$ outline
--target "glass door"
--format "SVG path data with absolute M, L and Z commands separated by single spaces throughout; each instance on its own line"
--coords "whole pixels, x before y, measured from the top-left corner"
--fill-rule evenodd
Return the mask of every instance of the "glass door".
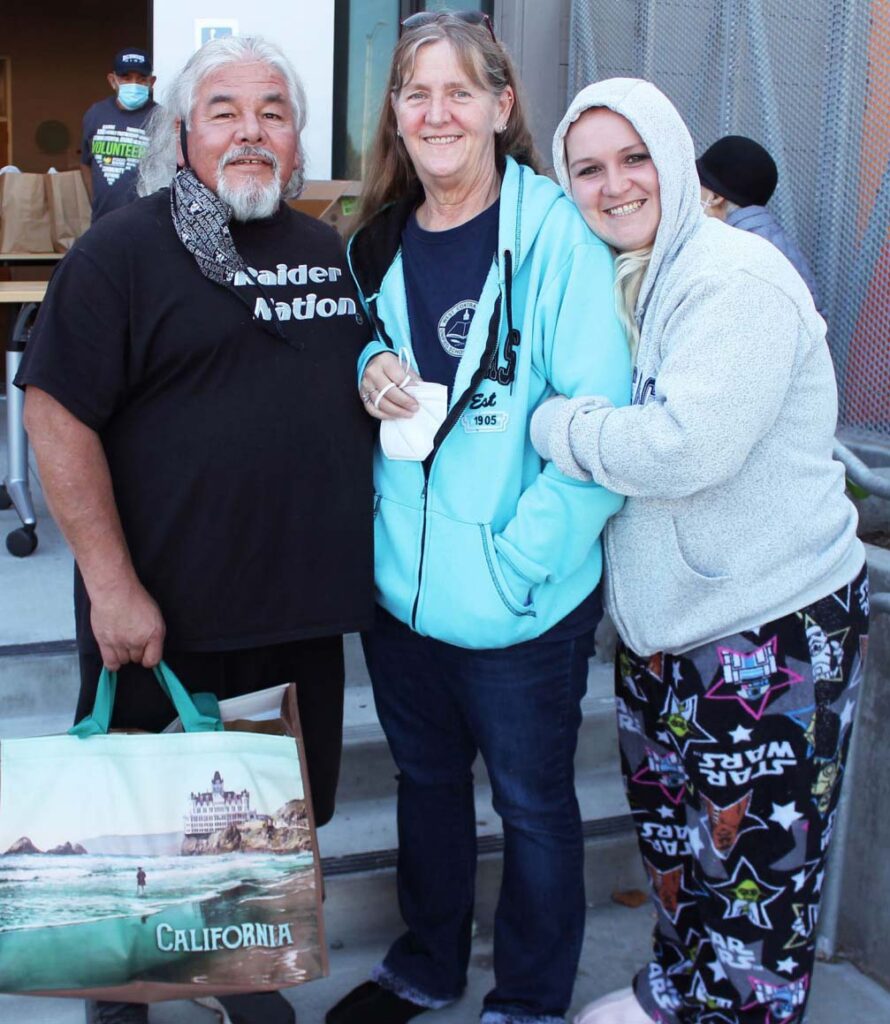
M 426 10 L 481 10 L 492 16 L 493 0 L 360 0 L 335 0 L 334 108 L 332 178 L 362 180 L 364 173 L 365 157 L 375 132 L 384 95 L 392 51 L 398 39 L 400 21 L 411 14 Z

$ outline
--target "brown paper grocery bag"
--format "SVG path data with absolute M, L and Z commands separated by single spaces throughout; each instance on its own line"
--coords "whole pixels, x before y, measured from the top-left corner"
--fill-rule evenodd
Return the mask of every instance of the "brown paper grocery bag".
M 10 172 L 0 175 L 0 252 L 48 253 L 53 251 L 44 175 L 38 174 Z
M 56 252 L 67 252 L 79 236 L 89 229 L 91 221 L 91 206 L 81 173 L 75 170 L 65 172 L 49 173 L 44 176 L 50 224 L 52 247 Z

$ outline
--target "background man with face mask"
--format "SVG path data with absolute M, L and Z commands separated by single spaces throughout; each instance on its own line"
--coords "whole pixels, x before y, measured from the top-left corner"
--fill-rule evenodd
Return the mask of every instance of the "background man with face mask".
M 107 211 L 107 197 L 110 190 L 126 173 L 137 167 L 147 147 L 145 123 L 156 105 L 150 94 L 156 79 L 152 72 L 151 58 L 145 50 L 128 46 L 117 53 L 107 79 L 114 94 L 92 105 L 85 114 L 83 120 L 81 170 L 92 201 L 93 221 Z M 135 197 L 135 192 L 124 189 L 119 195 L 126 195 L 125 202 Z M 135 175 L 129 174 L 126 181 L 132 181 Z

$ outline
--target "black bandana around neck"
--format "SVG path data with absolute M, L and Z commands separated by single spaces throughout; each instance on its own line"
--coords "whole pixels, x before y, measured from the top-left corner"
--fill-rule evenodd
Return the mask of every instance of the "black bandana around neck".
M 189 166 L 178 169 L 171 182 L 170 193 L 171 212 L 174 228 L 180 241 L 193 256 L 202 274 L 210 280 L 227 288 L 251 310 L 251 304 L 233 284 L 236 272 L 249 273 L 246 263 L 236 248 L 229 229 L 232 209 L 210 189 L 201 182 Z M 271 321 L 257 320 L 262 329 L 280 339 L 288 340 L 277 318 L 273 317 Z M 275 304 L 257 280 L 255 284 L 273 309 Z
M 246 263 L 235 247 L 229 228 L 232 213 L 231 208 L 199 180 L 191 168 L 186 167 L 179 170 L 172 179 L 170 192 L 171 210 L 174 227 L 181 242 L 194 257 L 202 274 L 209 279 L 221 285 L 231 285 L 237 271 L 246 272 Z

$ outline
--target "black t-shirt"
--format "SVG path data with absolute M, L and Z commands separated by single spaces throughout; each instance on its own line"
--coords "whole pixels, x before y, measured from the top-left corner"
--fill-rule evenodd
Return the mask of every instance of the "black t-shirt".
M 248 648 L 364 628 L 372 616 L 373 591 L 371 458 L 374 426 L 357 397 L 355 362 L 369 335 L 336 234 L 328 227 L 285 206 L 270 220 L 231 225 L 234 242 L 263 285 L 236 281 L 241 297 L 205 278 L 174 232 L 166 189 L 101 218 L 57 267 L 27 348 L 17 382 L 44 389 L 100 436 L 109 463 L 117 507 L 138 576 L 162 609 L 170 650 L 220 650 Z M 94 648 L 87 601 L 80 585 L 76 589 L 78 637 L 83 649 Z M 276 315 L 286 341 L 269 330 Z
M 416 214 L 412 214 L 402 233 L 402 261 L 413 350 L 421 376 L 428 381 L 445 384 L 451 389 L 482 289 L 497 249 L 499 200 L 482 213 L 456 228 L 434 232 L 424 230 L 417 223 Z
M 151 99 L 142 107 L 133 111 L 121 109 L 113 96 L 97 102 L 88 109 L 83 117 L 81 162 L 91 167 L 94 218 L 106 191 L 114 185 L 124 172 L 137 167 L 147 149 L 147 137 L 143 127 L 149 115 L 156 105 Z

